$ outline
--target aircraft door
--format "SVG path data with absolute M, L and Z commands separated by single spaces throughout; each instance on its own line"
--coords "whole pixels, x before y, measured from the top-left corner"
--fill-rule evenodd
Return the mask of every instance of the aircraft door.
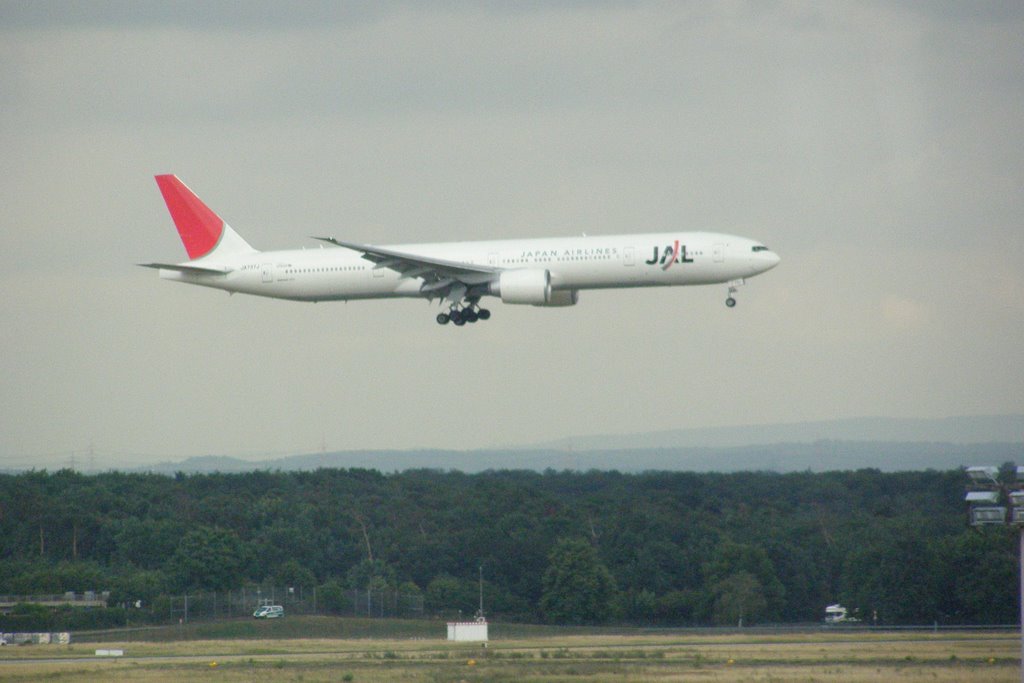
M 261 278 L 263 283 L 268 283 L 272 282 L 273 278 L 273 271 L 274 269 L 273 264 L 267 263 L 261 265 Z
M 629 246 L 624 248 L 623 263 L 627 267 L 635 265 L 635 247 Z
M 714 262 L 719 263 L 724 262 L 724 254 L 725 248 L 723 244 L 715 244 L 713 248 L 713 254 Z

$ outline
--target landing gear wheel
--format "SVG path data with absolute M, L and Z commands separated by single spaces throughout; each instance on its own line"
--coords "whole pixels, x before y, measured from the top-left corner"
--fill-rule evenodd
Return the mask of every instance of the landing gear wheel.
M 464 324 L 463 313 L 456 309 L 452 309 L 448 315 L 452 323 L 459 325 Z
M 491 317 L 491 312 L 487 309 L 480 308 L 477 312 L 477 314 L 480 320 L 487 320 Z
M 725 302 L 728 308 L 733 308 L 737 304 L 736 299 L 732 296 L 737 292 L 737 288 L 745 284 L 744 279 L 737 279 L 728 282 L 728 297 Z
M 463 320 L 468 323 L 474 323 L 478 320 L 478 316 L 477 312 L 472 309 L 465 309 L 462 313 Z
M 453 317 L 452 320 L 453 324 L 454 324 L 459 327 L 466 325 L 466 321 L 463 317 L 459 316 L 458 318 Z
M 441 325 L 445 325 L 449 323 L 450 319 L 449 315 L 445 313 L 439 313 L 436 317 L 437 323 Z

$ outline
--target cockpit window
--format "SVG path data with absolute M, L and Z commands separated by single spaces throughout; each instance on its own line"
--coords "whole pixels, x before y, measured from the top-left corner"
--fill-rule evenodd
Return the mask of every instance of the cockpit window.
M 757 246 L 753 246 L 751 251 L 755 252 L 768 251 L 768 247 L 759 245 Z

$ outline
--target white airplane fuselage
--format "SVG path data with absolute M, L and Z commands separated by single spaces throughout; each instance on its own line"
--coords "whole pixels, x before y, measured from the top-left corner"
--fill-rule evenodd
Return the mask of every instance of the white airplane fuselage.
M 437 315 L 437 322 L 460 325 L 490 318 L 490 312 L 480 307 L 482 297 L 499 297 L 504 303 L 543 306 L 574 306 L 581 290 L 728 283 L 728 306 L 736 305 L 732 295 L 744 280 L 776 267 L 780 258 L 757 240 L 715 232 L 682 232 L 373 246 L 324 237 L 317 238 L 331 246 L 285 251 L 259 251 L 250 246 L 175 176 L 165 175 L 156 178 L 190 260 L 180 263 L 148 263 L 143 266 L 159 269 L 161 278 L 228 291 L 296 301 L 341 301 L 403 297 L 449 301 L 450 311 Z
M 758 275 L 778 264 L 778 257 L 771 251 L 752 251 L 761 244 L 750 239 L 717 232 L 672 233 L 398 245 L 387 248 L 414 255 L 511 270 L 542 269 L 549 271 L 552 291 L 664 286 L 721 284 Z M 294 250 L 257 252 L 215 259 L 217 266 L 231 269 L 224 275 L 161 270 L 161 278 L 254 295 L 300 301 L 337 301 L 402 297 L 422 298 L 421 281 L 366 261 L 359 253 L 342 248 L 324 247 Z M 673 258 L 672 249 L 678 239 L 680 253 Z M 203 264 L 204 258 L 191 263 Z

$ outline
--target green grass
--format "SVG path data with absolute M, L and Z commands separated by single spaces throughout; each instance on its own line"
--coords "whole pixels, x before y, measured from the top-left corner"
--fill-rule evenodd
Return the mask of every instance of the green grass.
M 379 620 L 333 620 L 321 617 L 293 619 L 293 628 L 316 629 L 342 628 L 365 631 L 363 636 L 352 638 L 283 638 L 267 634 L 284 630 L 286 623 L 232 622 L 197 625 L 223 633 L 236 631 L 250 634 L 236 638 L 118 642 L 116 647 L 125 649 L 125 660 L 92 659 L 93 644 L 4 648 L 0 653 L 0 678 L 28 683 L 50 680 L 98 683 L 114 679 L 158 683 L 179 683 L 183 680 L 247 681 L 268 679 L 311 682 L 346 680 L 370 683 L 398 680 L 437 682 L 534 681 L 557 683 L 585 679 L 599 683 L 696 680 L 736 683 L 740 681 L 859 683 L 866 681 L 914 680 L 947 683 L 970 680 L 974 683 L 996 683 L 1019 680 L 1018 663 L 1019 641 L 1014 633 L 883 634 L 790 633 L 781 635 L 672 633 L 629 635 L 542 635 L 531 638 L 493 640 L 485 649 L 480 643 L 452 643 L 444 640 L 444 622 L 415 622 L 436 627 L 431 637 L 381 638 L 364 635 L 368 630 L 391 629 L 404 626 Z M 258 640 L 248 636 L 254 632 L 268 637 Z M 329 625 L 325 621 L 358 622 Z

